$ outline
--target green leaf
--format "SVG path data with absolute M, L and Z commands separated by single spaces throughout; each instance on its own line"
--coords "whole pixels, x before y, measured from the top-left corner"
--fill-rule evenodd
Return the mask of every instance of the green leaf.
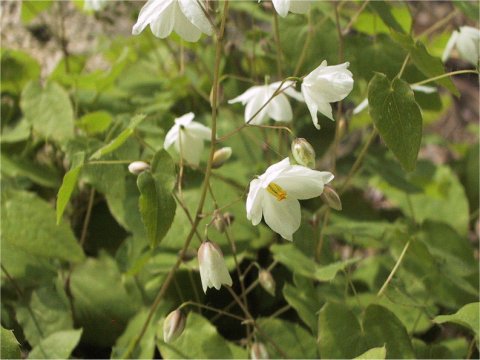
M 28 357 L 30 359 L 68 359 L 79 342 L 82 333 L 82 329 L 77 330 L 67 330 L 54 333 L 45 338 L 37 345 L 33 348 Z
M 85 156 L 85 152 L 78 152 L 72 159 L 72 164 L 70 169 L 65 175 L 61 186 L 58 192 L 57 198 L 56 207 L 57 224 L 59 224 L 65 209 L 65 208 L 69 201 L 75 187 L 80 171 L 83 166 Z
M 397 78 L 390 82 L 385 75 L 377 73 L 369 83 L 368 92 L 368 97 L 370 113 L 375 125 L 388 148 L 392 151 L 403 167 L 408 171 L 414 170 L 422 136 L 422 118 L 420 109 L 414 99 L 413 92 L 408 84 L 404 81 Z
M 440 315 L 434 318 L 433 321 L 439 324 L 442 324 L 446 322 L 451 322 L 465 327 L 472 331 L 475 335 L 478 342 L 480 323 L 479 315 L 480 311 L 480 302 L 471 303 L 464 306 L 460 309 L 454 314 L 448 315 Z
M 20 158 L 16 156 L 9 156 L 3 151 L 1 155 L 1 162 L 2 166 L 1 170 L 3 174 L 11 177 L 24 176 L 34 183 L 49 188 L 56 188 L 59 184 L 59 175 L 57 171 L 51 168 L 26 159 Z
M 163 358 L 168 359 L 188 358 L 195 359 L 216 359 L 221 358 L 225 359 L 242 358 L 247 358 L 247 354 L 246 350 L 224 339 L 210 322 L 200 315 L 190 311 L 188 315 L 184 331 L 181 336 L 171 343 L 167 344 L 163 342 L 163 326 L 158 326 L 157 339 L 157 346 Z
M 318 344 L 321 358 L 352 358 L 364 351 L 362 339 L 362 333 L 360 325 L 355 315 L 345 305 L 341 304 L 328 302 L 321 308 L 318 320 L 318 327 L 319 331 L 318 338 Z
M 315 335 L 317 332 L 317 313 L 321 306 L 320 302 L 318 298 L 312 281 L 294 274 L 295 278 L 296 286 L 291 285 L 287 283 L 284 286 L 283 291 L 283 295 L 286 301 L 296 310 L 300 317 L 309 327 Z
M 306 331 L 303 327 L 285 320 L 270 318 L 261 318 L 257 320 L 257 325 L 262 330 L 257 333 L 262 342 L 267 348 L 268 353 L 270 357 L 275 359 L 282 358 L 289 359 L 287 358 L 296 359 L 294 358 L 311 359 L 318 358 L 316 347 L 316 342 L 313 336 Z
M 363 324 L 366 345 L 371 348 L 376 347 L 385 346 L 387 350 L 387 358 L 393 359 L 406 358 L 414 358 L 415 354 L 408 334 L 405 328 L 398 318 L 391 312 L 382 306 L 373 304 L 366 308 Z
M 69 138 L 73 137 L 73 111 L 68 94 L 61 86 L 54 82 L 47 82 L 43 88 L 40 83 L 36 81 L 32 81 L 27 84 L 22 93 L 20 105 L 26 119 L 33 127 L 34 131 L 47 139 L 52 139 L 56 141 L 61 142 Z
M 356 357 L 355 359 L 379 359 L 384 360 L 386 357 L 386 349 L 384 345 L 383 347 L 379 347 L 373 348 L 367 351 L 361 355 Z
M 21 19 L 23 23 L 28 23 L 32 21 L 38 14 L 50 8 L 54 1 L 48 0 L 26 0 L 21 3 L 22 8 L 21 9 Z
M 418 40 L 419 41 L 414 42 L 411 36 L 394 32 L 392 35 L 393 39 L 408 51 L 409 51 L 411 58 L 417 68 L 427 77 L 434 77 L 445 74 L 444 65 L 440 59 L 429 54 L 424 44 Z M 437 82 L 445 87 L 456 96 L 460 96 L 459 92 L 452 81 L 449 77 L 445 77 L 436 81 Z
M 176 203 L 171 193 L 175 179 L 175 167 L 171 158 L 165 150 L 161 150 L 155 154 L 151 166 L 151 171 L 145 171 L 140 174 L 137 179 L 137 185 L 140 192 L 139 206 L 143 221 L 151 247 L 155 249 L 166 234 L 171 226 L 175 215 Z
M 479 21 L 480 7 L 478 3 L 473 1 L 456 1 L 452 3 L 452 4 L 459 9 L 467 16 L 473 20 L 477 22 Z
M 112 117 L 109 112 L 103 111 L 96 111 L 87 114 L 83 116 L 77 121 L 76 125 L 86 132 L 88 134 L 95 134 L 104 132 L 110 125 L 112 121 Z
M 35 346 L 39 344 L 41 340 L 56 332 L 63 330 L 70 330 L 73 326 L 73 321 L 71 311 L 65 293 L 60 294 L 58 290 L 51 286 L 36 289 L 33 293 L 28 305 L 20 305 L 16 310 L 17 318 L 30 345 Z
M 138 114 L 133 117 L 130 123 L 126 129 L 125 129 L 116 137 L 106 145 L 97 150 L 90 158 L 90 160 L 100 159 L 101 157 L 114 151 L 120 147 L 133 133 L 136 127 L 144 120 L 146 116 L 142 114 Z
M 76 323 L 84 329 L 83 339 L 86 343 L 98 346 L 108 347 L 113 345 L 117 337 L 121 334 L 130 318 L 134 315 L 141 303 L 140 294 L 136 293 L 128 293 L 123 283 L 122 276 L 114 260 L 106 255 L 102 254 L 99 259 L 90 259 L 75 268 L 71 275 L 70 286 L 73 299 L 74 311 L 76 318 Z
M 404 32 L 404 30 L 401 25 L 400 25 L 392 14 L 391 9 L 391 5 L 384 1 L 376 1 L 369 3 L 369 7 L 373 8 L 380 17 L 385 24 L 392 29 L 398 32 Z
M 0 359 L 20 359 L 21 357 L 20 345 L 17 340 L 12 330 L 8 330 L 2 327 L 1 328 L 0 354 Z
M 275 259 L 291 270 L 291 271 L 303 276 L 320 281 L 329 281 L 333 280 L 338 272 L 349 265 L 358 261 L 360 259 L 351 259 L 344 261 L 335 262 L 325 266 L 319 266 L 311 259 L 305 255 L 292 244 L 279 245 L 277 244 L 270 247 Z
M 2 197 L 2 210 L 1 214 L 2 220 L 2 262 L 10 269 L 9 262 L 15 262 L 15 252 L 26 253 L 34 256 L 73 262 L 79 262 L 83 260 L 84 256 L 82 249 L 75 238 L 70 228 L 65 224 L 56 225 L 55 216 L 55 212 L 50 205 L 32 193 L 24 192 L 10 192 Z
M 7 50 L 2 50 L 1 55 L 1 82 L 2 92 L 10 92 L 18 95 L 28 81 L 37 79 L 40 74 L 40 67 L 37 61 L 31 57 L 26 53 L 19 51 L 9 49 Z

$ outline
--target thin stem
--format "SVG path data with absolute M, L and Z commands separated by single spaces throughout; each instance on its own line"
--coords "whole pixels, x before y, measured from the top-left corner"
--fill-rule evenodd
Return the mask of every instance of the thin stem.
M 410 58 L 410 53 L 408 53 L 403 62 L 401 68 L 399 72 L 395 77 L 400 79 L 406 67 Z
M 469 345 L 468 352 L 466 359 L 471 359 L 473 355 L 475 347 L 475 338 L 473 338 L 470 343 Z
M 228 8 L 228 0 L 225 0 L 224 5 L 223 14 L 221 22 L 220 29 L 216 34 L 216 49 L 214 71 L 212 90 L 212 131 L 210 153 L 204 180 L 202 187 L 201 194 L 194 221 L 191 229 L 180 252 L 176 262 L 169 272 L 152 305 L 148 315 L 137 337 L 130 344 L 122 358 L 130 358 L 130 357 L 144 335 L 153 316 L 168 288 L 173 279 L 175 273 L 181 264 L 192 239 L 201 220 L 201 215 L 206 198 L 212 166 L 213 155 L 215 151 L 216 137 L 217 103 L 219 85 L 220 65 L 222 50 L 222 44 Z
M 180 309 L 189 306 L 189 305 L 194 306 L 208 310 L 215 312 L 216 312 L 221 315 L 227 316 L 241 321 L 243 322 L 247 320 L 247 319 L 241 317 L 231 313 L 206 305 L 196 302 L 190 301 L 188 301 L 183 303 L 177 308 Z
M 378 297 L 381 297 L 383 293 L 391 281 L 403 260 L 404 257 L 410 245 L 411 240 L 408 240 L 403 249 L 396 263 L 385 282 L 377 294 Z
M 252 124 L 248 124 L 249 127 L 269 128 L 270 129 L 278 129 L 287 131 L 289 134 L 293 136 L 294 135 L 291 129 L 285 126 L 273 125 L 262 125 Z
M 287 305 L 286 305 L 279 309 L 269 316 L 271 318 L 275 318 L 279 316 L 292 308 L 288 303 Z
M 409 85 L 412 86 L 416 86 L 421 85 L 441 79 L 447 77 L 462 74 L 466 74 L 470 73 L 479 75 L 478 74 L 480 73 L 476 70 L 457 70 L 459 71 L 455 71 L 447 73 L 431 78 Z
M 320 260 L 321 253 L 323 248 L 324 240 L 324 232 L 328 225 L 328 223 L 330 211 L 328 208 L 325 213 L 321 229 L 320 230 L 319 241 L 318 239 L 317 245 L 315 251 L 315 258 L 318 263 Z
M 342 31 L 343 36 L 344 35 L 347 35 L 349 32 L 351 28 L 355 23 L 360 15 L 366 7 L 369 4 L 370 0 L 366 0 L 357 11 L 351 18 L 350 22 L 347 25 Z
M 370 135 L 370 136 L 364 146 L 361 150 L 359 155 L 358 156 L 346 178 L 340 187 L 338 193 L 340 195 L 345 191 L 349 184 L 349 183 L 358 170 L 370 146 L 375 138 L 377 134 L 377 131 L 374 127 Z
M 425 30 L 421 33 L 419 35 L 415 36 L 415 40 L 423 36 L 427 36 L 445 24 L 449 23 L 450 20 L 457 15 L 458 11 L 458 8 L 457 8 L 444 18 L 435 23 L 430 27 Z
M 137 160 L 101 160 L 99 161 L 89 161 L 85 164 L 87 165 L 91 165 L 108 164 L 110 165 L 115 164 L 129 164 Z
M 299 72 L 305 61 L 308 50 L 310 48 L 310 44 L 312 39 L 313 34 L 312 15 L 310 10 L 308 13 L 308 18 L 307 33 L 301 53 L 295 67 L 294 74 L 294 76 L 298 76 Z
M 80 245 L 83 247 L 85 243 L 87 235 L 87 232 L 91 217 L 93 206 L 95 194 L 95 189 L 91 188 L 90 192 L 89 197 L 86 214 L 84 219 L 80 240 Z
M 272 11 L 273 15 L 274 34 L 274 38 L 276 46 L 276 54 L 277 70 L 277 74 L 279 78 L 282 78 L 282 51 L 280 39 L 279 25 L 278 18 L 276 11 Z

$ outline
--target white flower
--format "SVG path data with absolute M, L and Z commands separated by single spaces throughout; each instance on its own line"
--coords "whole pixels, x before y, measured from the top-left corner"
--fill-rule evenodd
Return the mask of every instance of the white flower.
M 290 165 L 289 157 L 269 167 L 264 174 L 251 181 L 246 204 L 247 218 L 252 221 L 253 226 L 259 224 L 263 216 L 266 223 L 271 229 L 278 233 L 284 238 L 288 240 L 292 240 L 292 235 L 299 228 L 301 221 L 301 213 L 299 200 L 309 199 L 321 195 L 325 184 L 329 183 L 334 177 L 330 172 L 322 172 L 310 169 L 306 167 L 298 165 Z
M 272 0 L 274 8 L 281 17 L 286 17 L 289 11 L 293 13 L 303 14 L 309 11 L 310 5 L 310 1 L 302 0 Z
M 132 30 L 132 34 L 137 35 L 141 33 L 147 25 L 150 25 L 151 30 L 154 35 L 160 38 L 166 38 L 173 30 L 186 41 L 194 42 L 198 41 L 202 32 L 208 35 L 212 34 L 213 29 L 204 12 L 202 0 L 148 0 L 141 10 L 137 21 Z
M 349 62 L 333 66 L 327 66 L 327 62 L 325 59 L 322 64 L 305 77 L 301 86 L 301 90 L 309 110 L 314 124 L 317 129 L 320 129 L 317 116 L 317 111 L 333 120 L 332 109 L 330 103 L 336 102 L 345 98 L 351 91 L 353 87 L 353 82 L 352 73 L 348 70 Z
M 281 82 L 276 82 L 268 85 L 254 86 L 250 88 L 242 94 L 235 98 L 227 102 L 230 104 L 240 102 L 244 105 L 246 104 L 245 111 L 245 122 L 255 125 L 263 124 L 269 117 L 276 121 L 292 121 L 292 109 L 285 94 L 286 94 L 300 101 L 303 101 L 303 96 L 291 87 L 295 83 L 292 81 L 286 81 L 282 86 L 279 93 L 265 106 L 267 102 L 280 87 Z M 258 113 L 252 120 L 252 118 L 258 111 Z M 264 106 L 261 111 L 262 106 Z
M 84 9 L 87 10 L 98 11 L 102 9 L 106 6 L 108 0 L 85 0 L 84 3 Z
M 455 30 L 452 34 L 447 44 L 442 57 L 442 61 L 446 62 L 453 48 L 456 47 L 461 57 L 476 66 L 478 65 L 480 49 L 480 30 L 476 28 L 468 26 L 463 26 L 459 28 L 459 31 Z
M 232 285 L 232 280 L 225 263 L 221 249 L 214 243 L 210 241 L 207 241 L 202 243 L 198 251 L 198 258 L 201 280 L 203 290 L 206 294 L 207 288 L 214 287 L 215 289 L 219 290 L 222 284 L 230 286 Z
M 197 122 L 193 121 L 194 115 L 192 112 L 175 119 L 175 125 L 170 129 L 166 135 L 163 148 L 168 149 L 173 143 L 177 151 L 186 161 L 193 165 L 199 165 L 201 154 L 204 147 L 204 140 L 211 140 L 211 129 Z

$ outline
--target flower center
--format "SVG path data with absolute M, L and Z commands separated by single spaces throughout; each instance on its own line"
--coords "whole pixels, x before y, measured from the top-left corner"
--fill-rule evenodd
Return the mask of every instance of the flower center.
M 281 201 L 287 198 L 287 192 L 281 187 L 275 183 L 273 182 L 272 182 L 268 185 L 267 190 L 270 194 L 271 194 L 279 201 Z

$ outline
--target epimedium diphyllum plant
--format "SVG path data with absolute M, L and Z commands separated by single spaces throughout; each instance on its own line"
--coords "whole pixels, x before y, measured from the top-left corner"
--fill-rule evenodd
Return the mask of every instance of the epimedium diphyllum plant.
M 459 15 L 474 13 L 467 3 L 441 4 L 458 9 L 430 26 L 416 20 L 425 10 L 416 3 L 268 1 L 149 0 L 141 3 L 92 1 L 47 5 L 22 2 L 22 22 L 36 11 L 48 11 L 64 25 L 51 27 L 62 46 L 63 59 L 50 76 L 36 67 L 36 61 L 18 51 L 2 51 L 2 357 L 57 358 L 109 357 L 114 358 L 401 358 L 473 358 L 478 356 L 478 260 L 474 256 L 472 229 L 478 216 L 478 145 L 465 143 L 453 145 L 455 163 L 438 156 L 440 124 L 435 121 L 453 112 L 457 103 L 468 108 L 466 92 L 468 81 L 478 82 L 478 24 Z M 95 70 L 72 42 L 68 15 L 85 10 L 92 29 L 104 19 L 117 18 L 100 45 L 101 71 Z M 451 76 L 462 76 L 463 85 L 458 90 Z M 49 206 L 56 200 L 56 213 Z

